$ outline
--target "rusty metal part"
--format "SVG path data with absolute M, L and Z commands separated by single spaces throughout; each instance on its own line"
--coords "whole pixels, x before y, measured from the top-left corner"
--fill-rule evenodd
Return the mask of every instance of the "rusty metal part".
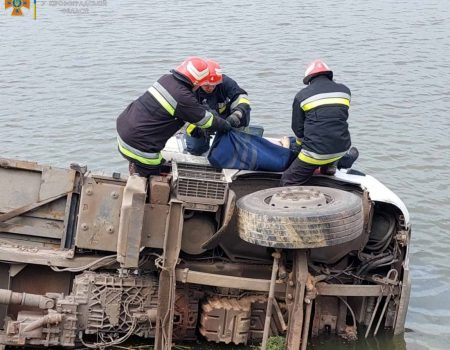
M 310 302 L 306 304 L 306 308 L 305 313 L 303 331 L 302 333 L 301 350 L 306 350 L 307 346 L 307 341 L 308 337 L 311 314 L 313 301 L 310 301 Z
M 142 177 L 133 175 L 128 178 L 127 184 L 124 189 L 122 204 L 120 212 L 120 219 L 118 231 L 117 250 L 117 260 L 120 264 L 122 268 L 137 268 L 139 261 L 139 255 L 141 247 L 143 225 L 144 219 L 144 209 L 146 198 L 146 191 L 147 179 Z
M 29 332 L 41 327 L 45 325 L 46 324 L 58 324 L 62 321 L 63 317 L 63 315 L 59 313 L 53 313 L 46 315 L 41 318 L 34 321 L 28 324 L 23 328 L 23 332 Z
M 182 264 L 183 268 L 187 268 L 191 271 L 196 271 L 219 275 L 220 276 L 233 276 L 256 279 L 269 279 L 271 275 L 271 270 L 272 264 L 248 264 L 248 262 L 235 263 L 233 262 L 223 260 L 206 262 L 203 260 L 189 260 L 183 259 Z M 277 281 L 281 283 L 286 281 Z
M 377 334 L 379 327 L 383 318 L 387 307 L 392 296 L 397 293 L 394 288 L 398 285 L 398 271 L 392 268 L 385 277 L 375 275 L 371 278 L 375 281 L 382 284 L 381 288 L 383 292 L 379 294 L 378 298 L 365 334 L 365 338 L 367 338 L 369 334 L 375 318 L 382 299 L 385 294 L 386 298 L 375 329 L 374 334 L 375 335 Z
M 345 340 L 350 341 L 356 341 L 358 338 L 357 334 L 357 330 L 355 326 L 353 324 L 352 326 L 346 325 L 343 330 L 339 333 L 339 336 Z
M 23 262 L 25 261 L 30 264 L 43 265 L 45 266 L 72 267 L 78 268 L 94 262 L 99 259 L 99 255 L 85 255 L 74 257 L 74 250 L 55 250 L 54 248 L 30 246 L 25 241 L 22 245 L 13 241 L 12 242 L 0 241 L 0 255 L 4 261 L 17 262 Z
M 1 340 L 2 344 L 18 346 L 30 345 L 51 346 L 66 346 L 71 347 L 75 346 L 75 342 L 77 327 L 77 303 L 70 299 L 62 300 L 63 294 L 55 294 L 51 296 L 57 300 L 55 307 L 58 311 L 49 309 L 46 314 L 42 311 L 20 311 L 17 316 L 17 321 L 8 320 L 6 326 L 6 332 Z
M 150 176 L 150 204 L 166 204 L 169 202 L 170 192 L 170 184 L 171 176 Z
M 405 268 L 403 272 L 403 277 L 401 286 L 401 290 L 400 299 L 396 312 L 396 317 L 394 329 L 394 334 L 397 335 L 403 333 L 404 329 L 407 311 L 408 306 L 410 298 L 411 286 L 411 280 L 409 268 L 409 262 L 407 257 L 404 264 Z
M 306 350 L 309 331 L 311 320 L 312 304 L 313 306 L 314 301 L 317 296 L 317 291 L 315 287 L 315 282 L 324 278 L 324 276 L 320 276 L 315 277 L 315 278 L 308 274 L 305 289 L 306 287 L 306 293 L 304 301 L 306 305 L 304 320 L 303 329 L 302 335 L 301 350 Z
M 194 271 L 187 269 L 176 269 L 176 279 L 181 282 L 220 287 L 231 287 L 238 289 L 257 291 L 263 291 L 268 292 L 270 288 L 270 280 L 229 276 L 209 273 Z M 284 293 L 286 289 L 285 284 L 275 284 L 275 293 Z
M 328 296 L 362 296 L 367 296 L 369 297 L 374 296 L 374 297 L 387 295 L 388 291 L 379 285 L 348 285 L 334 284 L 330 284 L 323 282 L 321 282 L 316 284 L 317 291 L 319 295 Z M 398 288 L 394 288 L 394 294 L 398 294 Z
M 374 308 L 368 325 L 366 330 L 365 337 L 366 338 L 367 338 L 369 334 L 373 323 L 378 310 L 380 304 L 383 297 L 383 294 L 380 294 L 378 297 Z
M 82 189 L 79 212 L 75 245 L 79 248 L 96 249 L 113 252 L 117 252 L 117 243 L 119 228 L 120 213 L 124 189 L 123 185 L 101 183 L 92 178 L 87 178 Z
M 41 295 L 32 294 L 28 293 L 19 293 L 4 289 L 0 289 L 0 304 L 8 304 L 6 305 L 12 304 L 21 305 L 40 308 L 41 309 L 50 309 L 54 307 L 54 300 Z
M 200 298 L 203 297 L 203 293 L 199 287 L 184 285 L 180 286 L 177 286 L 176 293 L 176 297 L 174 309 L 173 332 L 173 338 L 176 340 L 191 341 L 196 340 L 196 333 Z
M 134 334 L 145 337 L 153 336 L 154 315 L 158 302 L 157 294 L 158 286 L 156 278 L 131 276 L 120 276 L 115 274 L 88 272 L 75 276 L 72 295 L 80 304 L 78 309 L 80 328 L 87 334 L 95 334 L 100 333 L 104 334 L 125 333 L 129 330 L 134 321 L 136 321 Z
M 277 278 L 278 273 L 279 261 L 281 257 L 280 249 L 272 254 L 274 259 L 273 264 L 268 297 L 266 313 L 264 326 L 263 337 L 261 345 L 261 350 L 266 350 L 267 346 L 267 342 L 269 335 L 271 321 L 272 315 L 272 308 L 274 299 L 276 278 Z
M 200 333 L 209 341 L 239 344 L 247 344 L 250 327 L 251 313 L 251 304 L 258 301 L 266 301 L 266 297 L 262 296 L 251 296 L 239 299 L 237 298 L 226 298 L 212 297 L 207 299 L 202 305 L 202 312 L 200 320 Z
M 177 265 L 181 247 L 181 243 L 183 223 L 183 203 L 176 200 L 171 200 L 170 205 L 170 213 L 165 235 L 164 246 L 164 251 L 161 264 L 161 270 L 159 278 L 159 290 L 158 294 L 159 300 L 157 319 L 155 342 L 155 350 L 170 350 L 172 345 L 173 322 L 176 284 L 175 267 Z
M 308 271 L 306 251 L 302 250 L 296 250 L 294 254 L 293 276 L 292 280 L 293 284 L 293 295 L 288 292 L 287 297 L 287 301 L 289 300 L 291 304 L 290 308 L 288 325 L 287 336 L 287 344 L 286 346 L 287 350 L 299 350 L 302 341 L 306 343 L 307 339 L 302 339 L 302 335 L 304 311 L 303 309 L 304 303 L 305 289 L 308 275 Z
M 376 336 L 378 332 L 380 326 L 390 301 L 393 295 L 393 291 L 392 286 L 396 285 L 398 282 L 398 271 L 394 269 L 393 269 L 388 272 L 388 273 L 386 277 L 386 283 L 389 284 L 389 293 L 386 298 L 385 301 L 383 308 L 381 312 L 374 332 L 374 336 Z

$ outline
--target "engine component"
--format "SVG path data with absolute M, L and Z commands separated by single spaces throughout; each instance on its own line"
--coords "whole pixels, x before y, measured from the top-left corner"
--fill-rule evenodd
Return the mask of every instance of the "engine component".
M 87 334 L 113 335 L 117 333 L 126 333 L 134 327 L 133 333 L 139 336 L 146 337 L 154 335 L 152 324 L 156 317 L 158 283 L 156 278 L 131 276 L 120 277 L 112 274 L 87 272 L 75 277 L 73 289 L 73 296 L 80 301 L 79 314 L 79 326 Z
M 55 309 L 44 313 L 44 311 L 19 311 L 16 321 L 8 320 L 5 334 L 1 340 L 2 344 L 11 345 L 24 345 L 28 344 L 32 345 L 55 346 L 67 346 L 71 347 L 75 346 L 77 326 L 77 313 L 78 303 L 72 295 L 65 298 L 62 294 L 50 293 L 46 293 L 47 298 L 56 300 Z
M 200 333 L 209 341 L 239 344 L 246 344 L 251 333 L 251 338 L 261 340 L 264 326 L 265 310 L 267 303 L 267 297 L 262 295 L 254 295 L 241 298 L 213 297 L 208 298 L 202 305 L 202 312 L 200 320 Z M 285 322 L 278 320 L 273 323 L 272 334 L 278 334 L 278 326 Z M 279 317 L 280 313 L 277 309 L 273 318 Z
M 246 344 L 248 339 L 248 332 L 250 328 L 251 304 L 249 299 L 225 298 L 212 297 L 202 304 L 202 312 L 200 322 L 201 323 L 200 332 L 208 341 L 223 342 L 227 344 L 232 343 L 237 344 Z
M 204 214 L 197 214 L 191 218 L 184 221 L 182 236 L 181 249 L 183 252 L 193 255 L 198 255 L 203 253 L 207 250 L 202 248 L 202 244 L 207 241 L 213 236 L 215 231 L 215 227 L 213 219 L 209 216 Z
M 15 304 L 29 306 L 33 307 L 37 307 L 41 309 L 50 309 L 54 307 L 54 302 L 52 299 L 44 297 L 44 296 L 27 293 L 19 293 L 4 289 L 0 289 L 0 304 Z
M 184 285 L 177 287 L 176 292 L 173 328 L 173 338 L 176 340 L 196 340 L 196 332 L 198 317 L 198 311 L 199 301 L 203 294 L 202 290 L 187 285 Z

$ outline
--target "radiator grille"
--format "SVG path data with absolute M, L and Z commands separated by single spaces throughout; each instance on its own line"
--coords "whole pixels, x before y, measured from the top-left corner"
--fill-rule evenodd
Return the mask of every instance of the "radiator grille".
M 224 176 L 221 170 L 206 165 L 202 165 L 181 163 L 173 163 L 173 172 L 176 185 L 176 190 L 177 198 L 184 201 L 193 203 L 212 204 L 224 204 L 228 186 Z

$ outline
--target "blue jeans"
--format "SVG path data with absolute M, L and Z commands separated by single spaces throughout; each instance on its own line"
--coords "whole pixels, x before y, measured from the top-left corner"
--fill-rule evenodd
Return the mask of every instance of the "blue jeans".
M 195 138 L 185 134 L 186 140 L 186 148 L 189 153 L 193 155 L 199 156 L 208 151 L 210 147 L 210 137 L 208 136 L 203 136 L 200 138 Z

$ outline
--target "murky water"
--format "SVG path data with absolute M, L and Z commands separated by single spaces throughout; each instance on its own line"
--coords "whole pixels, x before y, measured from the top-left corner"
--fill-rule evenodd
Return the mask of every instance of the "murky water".
M 221 62 L 225 71 L 247 89 L 253 104 L 252 120 L 256 123 L 264 125 L 268 134 L 288 134 L 290 130 L 290 110 L 293 97 L 301 87 L 301 76 L 307 62 L 318 57 L 325 59 L 335 71 L 336 80 L 346 83 L 353 91 L 350 122 L 353 141 L 362 154 L 356 166 L 376 176 L 396 192 L 406 203 L 412 215 L 413 225 L 412 263 L 413 289 L 407 321 L 408 331 L 404 337 L 347 344 L 334 340 L 316 345 L 313 349 L 383 349 L 394 350 L 448 349 L 450 341 L 450 261 L 449 257 L 450 209 L 450 69 L 448 55 L 450 51 L 450 13 L 447 0 L 309 1 L 282 0 L 277 2 L 226 1 L 118 1 L 108 0 L 78 9 L 68 1 L 38 1 L 38 19 L 34 22 L 29 14 L 22 18 L 12 18 L 0 9 L 0 134 L 1 156 L 37 161 L 65 167 L 72 162 L 87 164 L 94 171 L 126 171 L 126 163 L 115 150 L 115 119 L 127 104 L 139 95 L 160 76 L 189 55 L 194 54 L 214 58 Z

